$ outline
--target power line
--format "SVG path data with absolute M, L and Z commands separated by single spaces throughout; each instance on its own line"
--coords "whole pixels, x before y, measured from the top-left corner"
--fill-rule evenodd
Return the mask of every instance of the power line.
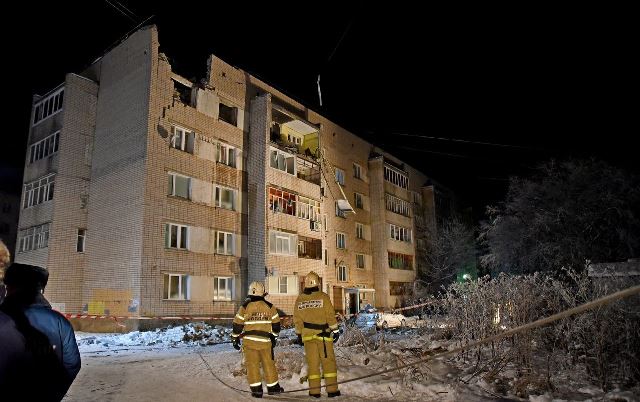
M 130 10 L 117 0 L 112 0 L 116 3 L 122 8 L 125 10 L 136 19 L 140 19 L 137 15 Z
M 124 11 L 108 0 L 105 0 L 105 2 L 112 6 L 115 9 L 127 18 L 131 20 L 131 21 L 135 23 L 136 21 L 136 20 Z
M 442 141 L 447 141 L 465 143 L 476 144 L 480 145 L 493 146 L 515 148 L 526 149 L 531 150 L 542 151 L 546 151 L 545 149 L 536 147 L 523 146 L 510 144 L 506 144 L 486 142 L 460 139 L 455 138 L 437 137 L 422 135 L 402 133 L 393 132 L 390 134 L 394 135 L 410 137 L 426 139 Z

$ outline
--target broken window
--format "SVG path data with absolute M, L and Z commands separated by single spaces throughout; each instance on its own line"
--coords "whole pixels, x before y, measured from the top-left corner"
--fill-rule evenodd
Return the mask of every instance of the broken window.
M 219 105 L 219 119 L 232 125 L 237 126 L 237 114 L 238 110 L 236 107 L 230 106 L 220 102 Z
M 233 293 L 233 277 L 214 277 L 214 294 L 213 299 L 219 301 L 231 301 Z
M 301 258 L 314 259 L 318 260 L 322 259 L 322 243 L 321 239 L 315 239 L 302 236 L 298 236 L 298 257 Z
M 302 158 L 296 158 L 297 169 L 297 177 L 309 182 L 320 185 L 320 172 L 319 165 Z
M 192 88 L 175 81 L 174 82 L 174 97 L 179 100 L 183 104 L 191 106 L 191 94 Z
M 167 248 L 182 249 L 188 249 L 188 227 L 184 225 L 174 224 L 165 224 L 165 245 Z
M 296 200 L 297 196 L 293 193 L 271 187 L 269 187 L 269 207 L 271 211 L 283 213 L 290 215 L 296 216 Z
M 85 249 L 86 229 L 78 229 L 77 232 L 77 238 L 76 251 L 80 253 L 83 253 Z
M 274 148 L 270 148 L 270 167 L 278 169 L 284 171 L 290 174 L 295 175 L 295 156 L 284 152 Z
M 228 255 L 234 255 L 234 244 L 235 236 L 233 233 L 218 231 L 217 234 L 217 254 Z
M 344 218 L 346 218 L 346 213 L 347 211 L 340 208 L 338 203 L 337 200 L 335 204 L 336 216 Z
M 235 206 L 236 190 L 231 189 L 219 186 L 216 186 L 215 191 L 215 205 L 222 208 L 231 210 L 235 210 Z
M 168 172 L 168 195 L 179 197 L 186 199 L 191 199 L 191 178 L 186 176 L 181 175 L 176 173 Z
M 166 300 L 189 300 L 190 280 L 189 275 L 183 274 L 164 274 L 163 298 Z
M 412 230 L 404 227 L 403 227 L 392 224 L 390 224 L 390 239 L 393 240 L 406 242 L 411 244 Z

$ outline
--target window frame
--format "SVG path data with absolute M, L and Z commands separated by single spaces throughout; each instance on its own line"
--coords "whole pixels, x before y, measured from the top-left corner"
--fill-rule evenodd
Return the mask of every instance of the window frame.
M 335 169 L 334 167 L 335 172 L 335 176 L 336 182 L 338 182 L 341 186 L 345 186 L 345 174 L 344 170 L 341 169 L 336 167 Z
M 193 178 L 176 172 L 168 171 L 168 174 L 171 178 L 170 188 L 168 190 L 168 195 L 171 196 L 183 199 L 190 200 L 192 199 L 192 184 Z M 186 196 L 176 194 L 176 183 L 177 177 L 187 179 L 187 192 Z
M 348 268 L 346 264 L 342 263 L 338 265 L 337 270 L 336 278 L 338 282 L 348 282 L 349 280 L 349 275 Z
M 190 275 L 185 274 L 163 273 L 163 300 L 182 301 L 190 301 Z M 175 277 L 179 278 L 178 279 L 178 297 L 171 297 L 171 278 Z
M 186 225 L 174 223 L 166 223 L 166 231 L 167 229 L 165 248 L 176 250 L 189 250 L 190 231 L 190 227 Z M 176 247 L 171 246 L 172 242 L 172 228 L 174 225 L 177 229 L 176 230 Z M 183 238 L 183 228 L 186 239 L 184 239 L 184 247 L 181 247 L 182 242 Z
M 232 301 L 234 297 L 235 283 L 235 277 L 231 276 L 214 276 L 213 301 Z M 220 281 L 224 280 L 225 286 L 224 293 L 226 294 L 223 296 L 220 295 Z M 228 298 L 226 295 L 228 293 Z
M 79 228 L 78 227 L 77 232 L 76 252 L 80 253 L 84 253 L 85 252 L 86 242 L 86 229 L 84 228 Z
M 231 256 L 235 255 L 235 234 L 231 232 L 221 231 L 216 231 L 216 254 L 223 255 L 227 255 Z M 222 253 L 220 246 L 221 234 L 223 242 L 222 248 Z
M 362 180 L 362 166 L 359 164 L 354 162 L 353 165 L 354 178 L 361 180 Z
M 336 247 L 337 249 L 346 250 L 346 233 L 342 232 L 336 232 Z M 340 245 L 340 238 L 342 238 L 342 248 Z
M 356 268 L 359 269 L 365 269 L 366 267 L 366 259 L 365 254 L 360 253 L 356 253 L 355 255 L 356 263 Z
M 359 209 L 364 209 L 364 195 L 360 193 L 356 192 L 354 192 L 354 206 Z M 359 199 L 359 203 L 358 201 Z
M 232 168 L 237 169 L 237 150 L 238 148 L 229 144 L 221 142 L 217 142 L 216 147 L 216 162 L 223 164 Z
M 237 202 L 237 190 L 233 188 L 217 185 L 215 185 L 214 194 L 214 205 L 219 208 L 235 211 L 237 210 L 236 206 Z M 231 208 L 227 208 L 226 206 L 222 205 L 222 191 L 227 191 L 231 193 L 231 197 L 232 199 L 231 204 Z
M 358 239 L 364 240 L 365 238 L 365 229 L 364 227 L 365 225 L 359 222 L 356 222 L 355 225 L 356 229 L 355 231 L 357 240 Z

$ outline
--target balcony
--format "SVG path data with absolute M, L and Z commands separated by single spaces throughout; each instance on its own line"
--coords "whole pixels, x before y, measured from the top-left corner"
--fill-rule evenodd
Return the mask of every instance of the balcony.
M 319 239 L 315 239 L 302 236 L 298 236 L 298 257 L 301 258 L 320 260 L 322 259 L 322 241 Z

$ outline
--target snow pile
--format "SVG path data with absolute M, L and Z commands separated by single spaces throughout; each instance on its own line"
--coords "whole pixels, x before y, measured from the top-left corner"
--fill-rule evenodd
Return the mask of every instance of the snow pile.
M 190 344 L 209 345 L 228 342 L 231 341 L 231 330 L 230 328 L 217 325 L 213 326 L 205 323 L 192 323 L 173 327 L 171 326 L 149 331 L 136 331 L 124 334 L 98 334 L 77 332 L 76 339 L 80 349 L 85 351 L 89 349 L 108 349 L 112 347 L 149 346 L 157 345 L 165 347 L 174 347 L 184 344 Z

